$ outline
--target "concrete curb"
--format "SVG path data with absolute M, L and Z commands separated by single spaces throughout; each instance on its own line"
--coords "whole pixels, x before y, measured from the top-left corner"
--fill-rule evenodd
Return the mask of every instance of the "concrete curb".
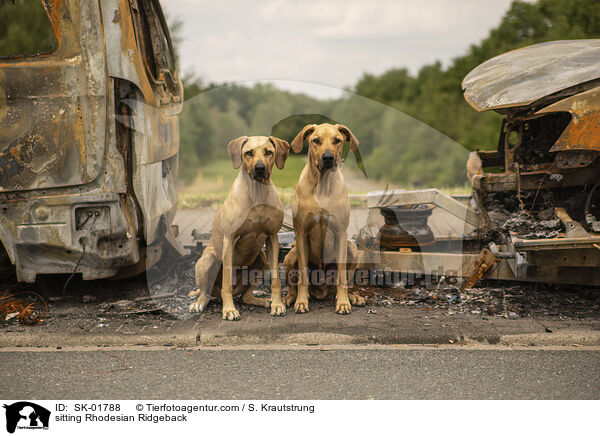
M 563 330 L 563 331 L 552 333 L 537 333 L 523 334 L 505 335 L 500 338 L 500 344 L 510 346 L 595 346 L 600 345 L 600 332 L 589 330 Z
M 41 334 L 33 332 L 27 332 L 15 334 L 6 333 L 0 337 L 0 348 L 11 347 L 71 347 L 84 346 L 88 347 L 117 346 L 133 346 L 137 345 L 152 346 L 165 346 L 192 347 L 197 345 L 196 333 L 192 330 L 187 332 L 177 332 L 149 334 L 141 334 L 131 335 L 114 333 L 98 334 L 46 333 Z
M 239 346 L 240 345 L 272 345 L 270 344 L 285 345 L 295 344 L 302 345 L 314 344 L 325 345 L 342 345 L 362 343 L 372 343 L 363 338 L 351 335 L 345 334 L 321 332 L 308 332 L 293 334 L 267 335 L 269 336 L 257 335 L 247 335 L 243 336 L 237 335 L 223 335 L 222 333 L 206 332 L 198 334 L 198 345 L 208 346 L 219 345 Z
M 109 346 L 190 347 L 276 345 L 432 345 L 493 345 L 523 347 L 534 346 L 573 346 L 577 347 L 600 346 L 600 332 L 591 330 L 572 330 L 553 333 L 532 333 L 505 335 L 501 336 L 493 335 L 473 337 L 463 336 L 452 337 L 444 334 L 423 337 L 414 335 L 403 335 L 392 331 L 384 335 L 380 334 L 372 336 L 322 332 L 306 332 L 290 334 L 252 335 L 225 335 L 221 332 L 198 332 L 191 330 L 176 332 L 131 335 L 121 334 L 91 334 L 47 333 L 23 332 L 16 334 L 5 334 L 0 337 L 0 348 L 27 347 L 98 347 Z
M 391 331 L 387 334 L 380 334 L 371 336 L 317 332 L 310 332 L 264 336 L 252 335 L 247 336 L 233 335 L 225 335 L 221 332 L 205 332 L 198 334 L 198 346 L 233 346 L 256 345 L 328 345 L 369 344 L 390 345 L 394 344 L 411 345 L 447 345 L 451 344 L 460 345 L 486 345 L 521 346 L 600 346 L 600 332 L 591 330 L 570 330 L 557 333 L 536 333 L 505 335 L 490 334 L 475 337 L 464 335 L 452 336 L 444 334 L 422 336 L 418 335 L 404 335 L 398 332 Z

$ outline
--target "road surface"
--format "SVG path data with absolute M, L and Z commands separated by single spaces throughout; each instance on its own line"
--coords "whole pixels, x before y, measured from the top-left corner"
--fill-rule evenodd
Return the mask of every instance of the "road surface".
M 54 399 L 209 399 L 213 400 L 244 399 L 600 399 L 600 349 L 512 349 L 508 348 L 476 349 L 469 347 L 447 348 L 395 348 L 390 346 L 333 348 L 322 347 L 299 349 L 188 349 L 118 350 L 107 348 L 88 351 L 4 351 L 0 353 L 2 372 L 0 382 L 4 399 Z

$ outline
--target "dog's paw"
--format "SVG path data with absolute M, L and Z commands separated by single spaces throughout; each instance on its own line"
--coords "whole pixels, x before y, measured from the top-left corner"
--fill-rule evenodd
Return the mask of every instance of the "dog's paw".
M 189 310 L 191 312 L 203 312 L 206 307 L 208 303 L 208 301 L 202 301 L 200 298 L 199 300 L 191 304 L 190 303 Z
M 188 297 L 193 298 L 198 297 L 200 295 L 201 291 L 200 289 L 196 289 L 194 290 L 193 290 L 188 293 Z
M 275 316 L 284 316 L 286 313 L 286 305 L 282 302 L 278 303 L 271 303 L 270 311 L 270 315 Z
M 335 312 L 339 314 L 344 314 L 342 315 L 350 314 L 352 310 L 351 305 L 349 299 L 343 299 L 345 300 L 340 300 L 336 302 L 336 307 Z
M 295 296 L 289 296 L 289 295 L 287 296 L 282 298 L 283 304 L 287 307 L 291 307 L 292 304 L 294 304 L 295 298 Z
M 193 290 L 188 295 L 192 297 L 199 295 L 198 299 L 194 303 L 190 304 L 189 309 L 190 312 L 203 312 L 210 300 L 210 297 L 208 297 L 199 290 Z
M 361 296 L 357 294 L 349 294 L 349 300 L 352 306 L 365 306 L 365 299 Z
M 238 311 L 233 307 L 234 308 L 223 308 L 223 320 L 236 321 L 240 319 L 240 315 Z
M 296 301 L 294 305 L 294 309 L 296 313 L 305 313 L 309 311 L 309 308 L 308 301 Z

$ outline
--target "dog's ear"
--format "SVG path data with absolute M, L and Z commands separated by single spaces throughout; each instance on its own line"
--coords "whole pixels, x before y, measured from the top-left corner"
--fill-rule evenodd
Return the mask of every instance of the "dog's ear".
M 336 124 L 335 126 L 338 130 L 341 133 L 345 136 L 346 140 L 350 142 L 350 147 L 353 152 L 356 152 L 358 149 L 359 142 L 357 139 L 348 127 L 342 124 Z
M 290 144 L 286 141 L 282 139 L 272 136 L 269 137 L 270 142 L 274 145 L 276 150 L 275 155 L 275 163 L 278 169 L 284 169 L 285 162 L 288 157 L 289 153 Z
M 233 164 L 233 167 L 236 169 L 240 168 L 242 160 L 241 155 L 241 150 L 243 146 L 248 140 L 248 136 L 243 136 L 230 141 L 227 146 L 229 156 Z
M 317 124 L 311 124 L 305 126 L 302 130 L 294 139 L 291 144 L 291 146 L 294 152 L 297 153 L 301 152 L 303 147 L 304 142 L 307 136 L 313 132 Z

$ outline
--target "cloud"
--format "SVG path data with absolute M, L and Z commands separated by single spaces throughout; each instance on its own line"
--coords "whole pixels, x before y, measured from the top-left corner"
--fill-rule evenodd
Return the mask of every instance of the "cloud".
M 340 88 L 353 85 L 364 72 L 379 73 L 393 67 L 406 67 L 415 72 L 422 66 L 438 60 L 445 62 L 464 53 L 470 44 L 478 42 L 498 23 L 510 4 L 510 0 L 463 0 L 459 1 L 433 0 L 426 2 L 415 0 L 390 1 L 332 0 L 268 0 L 253 2 L 238 0 L 203 1 L 193 0 L 167 0 L 162 4 L 171 17 L 176 16 L 184 21 L 181 61 L 184 71 L 193 69 L 208 81 L 218 82 L 275 79 L 308 81 Z

